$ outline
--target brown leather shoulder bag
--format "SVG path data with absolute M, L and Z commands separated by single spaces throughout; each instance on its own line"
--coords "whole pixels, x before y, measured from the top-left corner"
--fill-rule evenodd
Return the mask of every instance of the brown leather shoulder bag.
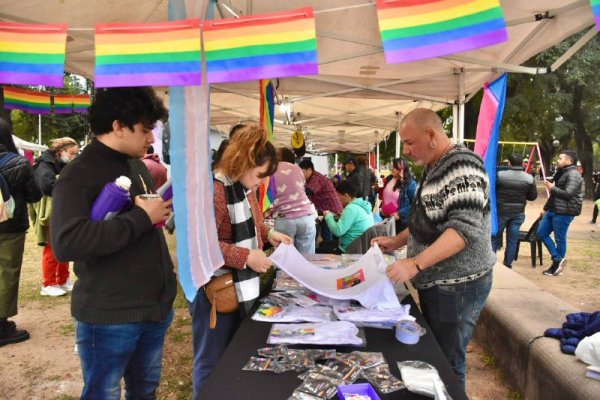
M 229 273 L 213 278 L 205 287 L 206 296 L 211 304 L 210 327 L 212 329 L 216 328 L 217 318 L 217 312 L 222 313 L 229 313 L 237 311 L 239 309 L 239 305 L 238 301 L 232 273 Z

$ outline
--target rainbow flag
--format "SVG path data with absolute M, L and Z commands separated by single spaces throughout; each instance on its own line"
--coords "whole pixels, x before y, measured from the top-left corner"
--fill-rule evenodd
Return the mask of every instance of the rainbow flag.
M 600 0 L 590 0 L 590 2 L 595 21 L 597 31 L 598 30 L 600 30 Z
M 501 122 L 502 120 L 506 96 L 507 74 L 505 73 L 492 82 L 485 84 L 478 120 L 474 152 L 479 155 L 484 159 L 484 166 L 489 178 L 490 205 L 491 221 L 491 234 L 496 235 L 498 228 L 496 194 L 496 182 L 497 156 Z
M 109 23 L 96 25 L 96 34 L 95 38 L 96 50 L 95 83 L 97 87 L 153 86 L 178 86 L 199 85 L 201 80 L 201 60 L 200 19 L 188 19 L 178 21 L 143 24 Z
M 57 114 L 84 113 L 86 113 L 87 109 L 90 105 L 90 96 L 86 94 L 56 94 L 53 95 L 54 105 L 54 112 Z
M 390 63 L 408 62 L 471 50 L 500 43 L 508 40 L 505 20 L 498 0 L 377 0 L 377 12 L 386 61 Z
M 262 185 L 259 188 L 259 204 L 263 212 L 269 209 L 272 205 L 275 199 L 276 195 L 276 183 L 273 175 L 266 178 Z
M 212 83 L 221 82 L 232 82 L 277 77 L 318 74 L 317 46 L 314 15 L 312 8 L 308 7 L 292 11 L 246 16 L 234 19 L 226 19 L 206 21 L 203 27 L 203 39 L 206 58 L 207 80 Z
M 267 132 L 269 141 L 273 140 L 274 107 L 275 105 L 274 99 L 275 95 L 275 90 L 272 81 L 269 79 L 261 79 L 259 83 L 260 87 L 260 126 Z
M 26 24 L 7 22 L 0 22 L 0 83 L 53 86 L 58 87 L 63 87 L 63 78 L 66 46 L 67 28 L 66 24 Z
M 33 114 L 50 114 L 51 110 L 50 105 L 50 95 L 46 93 L 11 87 L 3 87 L 4 97 L 4 109 L 15 109 L 27 112 Z

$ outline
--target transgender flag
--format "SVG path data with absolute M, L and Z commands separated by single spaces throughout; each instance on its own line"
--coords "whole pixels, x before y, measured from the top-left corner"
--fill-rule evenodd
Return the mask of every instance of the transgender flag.
M 173 181 L 175 220 L 177 231 L 178 277 L 187 300 L 193 301 L 199 288 L 208 282 L 214 271 L 221 267 L 224 262 L 218 243 L 213 201 L 213 188 L 209 139 L 209 94 L 207 81 L 203 79 L 201 85 L 181 87 L 172 86 L 169 91 L 170 98 L 169 119 L 171 136 L 170 145 L 171 172 Z M 169 16 L 170 20 L 204 16 L 200 10 L 207 8 L 208 1 L 186 0 L 170 0 L 169 5 Z
M 489 178 L 489 195 L 491 211 L 491 234 L 496 235 L 498 228 L 496 198 L 496 193 L 495 189 L 496 183 L 497 152 L 498 148 L 499 134 L 505 103 L 507 74 L 505 73 L 491 83 L 485 85 L 479 114 L 474 152 L 484 158 L 484 165 Z

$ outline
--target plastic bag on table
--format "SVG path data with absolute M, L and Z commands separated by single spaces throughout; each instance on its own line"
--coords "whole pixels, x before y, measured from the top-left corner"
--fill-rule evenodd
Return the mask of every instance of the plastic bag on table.
M 437 369 L 431 365 L 425 362 L 412 360 L 414 361 L 405 361 L 397 363 L 399 369 L 404 383 L 407 389 L 412 392 L 434 398 L 436 400 L 450 400 L 452 399 L 439 375 Z

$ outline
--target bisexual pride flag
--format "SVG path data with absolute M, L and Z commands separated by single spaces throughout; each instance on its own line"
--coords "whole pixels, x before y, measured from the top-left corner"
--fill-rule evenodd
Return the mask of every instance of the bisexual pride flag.
M 201 80 L 201 61 L 200 22 L 198 18 L 178 21 L 142 24 L 110 23 L 96 25 L 96 51 L 95 82 L 96 87 L 159 86 L 176 86 L 199 85 Z
M 380 31 L 387 63 L 409 62 L 466 51 L 497 44 L 508 40 L 505 21 L 499 0 L 377 0 L 377 12 Z
M 497 155 L 500 129 L 505 103 L 507 79 L 507 74 L 505 73 L 491 83 L 485 84 L 478 120 L 474 152 L 479 155 L 484 159 L 484 166 L 488 175 L 489 181 L 489 195 L 491 211 L 491 234 L 495 235 L 498 230 L 496 195 L 495 187 L 496 183 Z
M 31 85 L 39 85 L 59 87 L 63 87 L 63 78 L 66 46 L 67 26 L 63 24 L 25 24 L 9 22 L 0 22 L 0 83 Z
M 317 45 L 314 15 L 311 7 L 291 11 L 247 16 L 237 18 L 206 21 L 203 27 L 203 41 L 206 58 L 207 78 L 210 83 L 255 80 L 267 78 L 318 74 Z
M 596 29 L 600 31 L 600 0 L 590 0 L 590 2 L 595 21 Z
M 3 89 L 4 95 L 4 109 L 14 109 L 24 111 L 33 114 L 50 114 L 51 110 L 50 105 L 50 95 L 46 93 L 23 89 L 5 86 Z

